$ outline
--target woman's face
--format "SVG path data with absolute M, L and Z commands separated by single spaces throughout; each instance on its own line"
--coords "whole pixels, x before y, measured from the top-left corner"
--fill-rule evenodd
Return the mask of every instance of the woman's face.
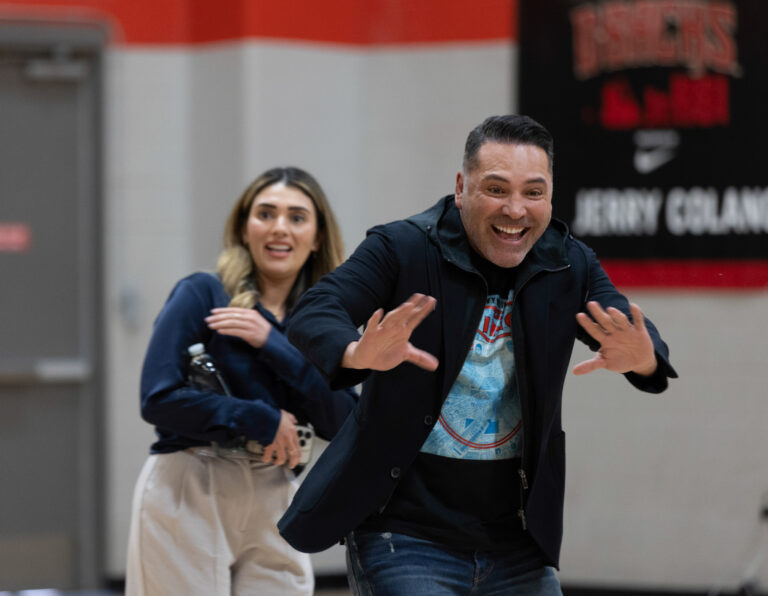
M 282 183 L 278 183 L 265 188 L 255 197 L 242 232 L 242 239 L 249 251 L 257 269 L 257 277 L 263 290 L 266 284 L 293 283 L 302 267 L 312 252 L 317 250 L 319 245 L 318 239 L 317 214 L 312 200 L 300 190 Z

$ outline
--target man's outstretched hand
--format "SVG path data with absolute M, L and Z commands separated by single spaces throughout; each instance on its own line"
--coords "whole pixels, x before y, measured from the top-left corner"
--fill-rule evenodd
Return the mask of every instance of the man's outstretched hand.
M 601 346 L 594 357 L 576 365 L 573 370 L 576 375 L 586 374 L 598 369 L 605 369 L 620 373 L 632 372 L 645 376 L 653 374 L 657 368 L 657 363 L 653 344 L 644 322 L 644 315 L 637 304 L 629 304 L 633 322 L 622 312 L 611 306 L 605 311 L 598 302 L 592 301 L 586 305 L 593 318 L 582 312 L 576 315 L 578 322 L 590 336 L 599 342 Z
M 344 353 L 341 364 L 344 368 L 367 369 L 382 371 L 389 370 L 404 362 L 410 362 L 428 371 L 436 370 L 439 363 L 436 357 L 422 350 L 415 348 L 409 341 L 413 330 L 435 309 L 436 299 L 422 294 L 414 294 L 398 307 L 384 315 L 383 309 L 376 310 L 368 321 L 363 334 L 359 340 L 349 344 Z

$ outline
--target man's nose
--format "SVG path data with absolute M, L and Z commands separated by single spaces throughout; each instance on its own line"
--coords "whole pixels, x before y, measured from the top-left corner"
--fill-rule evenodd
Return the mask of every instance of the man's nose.
M 525 216 L 525 208 L 523 198 L 514 195 L 507 198 L 502 205 L 502 213 L 507 216 L 513 219 L 518 219 Z

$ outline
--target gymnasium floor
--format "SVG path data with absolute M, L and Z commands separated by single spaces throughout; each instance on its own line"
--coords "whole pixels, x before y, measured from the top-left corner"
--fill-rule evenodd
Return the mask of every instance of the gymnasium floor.
M 37 590 L 25 590 L 9 592 L 7 591 L 0 592 L 0 596 L 119 596 L 122 592 L 103 590 L 69 591 L 62 591 L 46 589 L 41 589 Z M 351 596 L 351 592 L 347 589 L 331 588 L 321 588 L 315 591 L 315 596 Z

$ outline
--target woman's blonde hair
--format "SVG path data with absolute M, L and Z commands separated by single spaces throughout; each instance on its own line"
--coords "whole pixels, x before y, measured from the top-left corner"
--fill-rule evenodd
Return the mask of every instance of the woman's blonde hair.
M 299 190 L 313 201 L 317 216 L 318 251 L 312 252 L 300 271 L 286 302 L 286 308 L 290 310 L 300 295 L 327 273 L 333 270 L 344 260 L 343 242 L 336 220 L 326 196 L 318 182 L 308 172 L 296 167 L 279 167 L 268 170 L 255 179 L 244 191 L 229 214 L 224 231 L 224 249 L 218 259 L 217 268 L 225 290 L 231 298 L 230 306 L 253 308 L 260 298 L 256 267 L 249 250 L 243 243 L 242 235 L 254 200 L 264 189 L 275 184 L 284 184 Z

